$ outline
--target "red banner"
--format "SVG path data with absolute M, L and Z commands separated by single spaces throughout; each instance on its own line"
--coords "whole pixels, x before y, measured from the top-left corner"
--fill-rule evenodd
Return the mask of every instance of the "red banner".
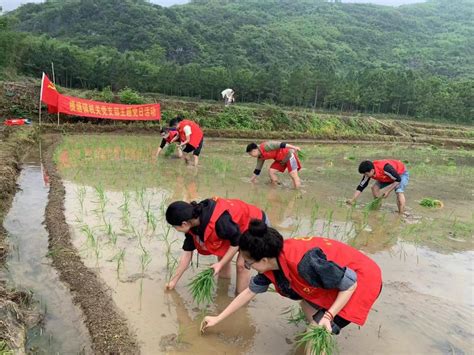
M 67 96 L 59 94 L 53 84 L 49 80 L 46 75 L 43 76 L 41 100 L 48 105 L 48 112 L 58 112 L 70 115 L 79 116 L 110 119 L 121 120 L 160 120 L 161 116 L 160 108 L 160 104 L 129 105 L 108 103 Z M 55 102 L 53 94 L 56 98 Z
M 58 111 L 57 105 L 58 101 L 58 96 L 60 95 L 57 90 L 53 82 L 51 82 L 47 76 L 43 73 L 41 88 L 41 101 L 48 105 L 48 113 L 57 113 Z

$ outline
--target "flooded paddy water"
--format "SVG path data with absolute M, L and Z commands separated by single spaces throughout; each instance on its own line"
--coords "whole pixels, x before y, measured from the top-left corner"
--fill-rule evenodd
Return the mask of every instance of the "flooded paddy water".
M 396 354 L 471 353 L 473 348 L 474 287 L 472 273 L 474 221 L 474 151 L 448 150 L 425 146 L 378 145 L 332 145 L 301 144 L 307 155 L 301 175 L 303 186 L 301 191 L 293 191 L 288 176 L 281 176 L 282 186 L 270 186 L 264 171 L 255 185 L 248 183 L 256 162 L 245 154 L 246 141 L 206 140 L 198 169 L 189 167 L 173 156 L 153 158 L 160 137 L 136 136 L 66 136 L 54 155 L 66 189 L 65 213 L 74 241 L 86 265 L 97 272 L 112 291 L 114 301 L 127 318 L 131 329 L 136 333 L 143 354 L 188 352 L 198 354 L 295 354 L 294 336 L 305 328 L 291 324 L 284 312 L 297 304 L 270 292 L 259 296 L 243 309 L 201 337 L 198 330 L 203 313 L 193 302 L 186 286 L 190 277 L 214 261 L 213 257 L 194 257 L 193 268 L 187 271 L 174 292 L 165 292 L 164 287 L 176 266 L 184 237 L 166 224 L 164 215 L 167 205 L 174 200 L 198 200 L 214 196 L 238 198 L 261 207 L 273 224 L 285 237 L 317 235 L 339 239 L 369 254 L 382 268 L 384 283 L 383 291 L 364 327 L 349 325 L 337 339 L 341 353 L 362 354 Z M 398 217 L 394 195 L 390 196 L 379 211 L 365 212 L 364 205 L 371 200 L 370 188 L 361 197 L 359 206 L 352 208 L 345 205 L 344 200 L 352 195 L 360 179 L 357 168 L 362 159 L 396 158 L 405 161 L 410 172 L 410 182 L 406 191 L 408 215 Z M 215 304 L 206 309 L 207 313 L 214 314 L 224 309 L 233 298 L 235 280 L 219 280 Z M 428 209 L 417 204 L 424 196 L 439 199 L 445 204 L 442 209 Z
M 4 227 L 8 233 L 11 249 L 7 263 L 8 279 L 15 287 L 31 291 L 38 304 L 39 311 L 43 314 L 43 321 L 28 332 L 26 346 L 28 353 L 41 354 L 83 354 L 91 352 L 91 346 L 81 312 L 73 303 L 72 297 L 65 285 L 59 281 L 59 277 L 48 256 L 48 234 L 44 227 L 43 223 L 49 188 L 45 181 L 38 157 L 33 155 L 27 157 L 18 180 L 19 190 L 15 196 L 12 206 L 4 221 Z

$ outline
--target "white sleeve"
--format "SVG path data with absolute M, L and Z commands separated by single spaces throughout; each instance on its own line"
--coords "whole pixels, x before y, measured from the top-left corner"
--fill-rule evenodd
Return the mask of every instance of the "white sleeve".
M 186 136 L 190 136 L 192 133 L 191 127 L 188 125 L 186 125 L 183 129 Z

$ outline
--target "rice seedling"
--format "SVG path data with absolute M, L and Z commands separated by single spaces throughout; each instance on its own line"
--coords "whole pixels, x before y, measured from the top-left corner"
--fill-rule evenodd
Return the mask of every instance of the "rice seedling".
M 116 245 L 117 240 L 117 236 L 115 232 L 113 230 L 110 220 L 107 222 L 105 222 L 105 227 L 104 225 L 105 231 L 106 233 L 109 238 L 109 241 L 114 245 Z
M 121 249 L 120 249 L 118 253 L 112 258 L 113 259 L 111 260 L 116 262 L 116 270 L 118 276 L 120 272 L 120 270 L 123 267 L 125 255 L 125 248 Z
M 383 197 L 378 197 L 374 199 L 369 203 L 365 206 L 365 210 L 368 211 L 372 211 L 377 210 L 381 207 L 383 199 Z
M 316 221 L 318 215 L 319 209 L 320 207 L 318 203 L 316 203 L 312 206 L 311 211 L 310 218 L 311 228 L 313 228 L 314 224 Z
M 309 328 L 304 332 L 298 335 L 296 343 L 299 345 L 304 345 L 311 355 L 318 355 L 323 354 L 328 355 L 337 354 L 337 345 L 335 340 L 332 335 L 325 327 L 317 326 L 309 326 Z
M 99 209 L 98 209 L 102 214 L 105 212 L 105 208 L 108 200 L 103 186 L 101 185 L 103 184 L 99 184 L 99 185 L 95 187 L 95 190 L 99 201 L 96 202 L 99 204 Z
M 216 282 L 214 278 L 214 269 L 210 268 L 202 271 L 195 276 L 188 285 L 189 289 L 194 300 L 198 305 L 206 303 L 209 304 L 213 301 L 213 293 L 216 287 Z
M 427 197 L 429 198 L 423 198 L 419 203 L 421 206 L 431 208 L 442 208 L 444 205 L 442 201 Z
M 147 250 L 143 249 L 143 252 L 140 257 L 141 272 L 144 273 L 149 264 L 151 263 L 152 259 L 151 255 L 150 254 Z
M 301 150 L 297 152 L 297 156 L 301 162 L 307 161 L 306 160 L 308 156 L 307 152 L 302 150 Z
M 166 148 L 164 154 L 165 157 L 168 157 L 172 155 L 176 150 L 176 144 L 169 144 Z
M 96 238 L 92 230 L 89 226 L 90 225 L 85 224 L 80 227 L 81 232 L 84 233 L 87 239 L 87 244 L 92 247 L 94 247 L 96 243 Z
M 140 188 L 135 191 L 135 199 L 137 203 L 141 206 L 143 210 L 146 210 L 145 205 L 145 190 L 144 188 Z
M 86 195 L 86 188 L 83 186 L 82 186 L 78 188 L 77 192 L 77 196 L 79 201 L 81 213 L 85 212 L 84 211 L 84 203 Z
M 287 321 L 289 324 L 293 324 L 297 327 L 301 322 L 306 323 L 306 317 L 304 313 L 300 307 L 289 306 L 285 311 L 280 314 L 287 317 Z

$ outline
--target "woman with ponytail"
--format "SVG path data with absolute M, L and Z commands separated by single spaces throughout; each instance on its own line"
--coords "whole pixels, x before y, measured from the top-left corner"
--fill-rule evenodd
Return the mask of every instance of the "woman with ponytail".
M 236 199 L 213 198 L 204 200 L 198 203 L 194 201 L 190 203 L 179 201 L 174 202 L 169 205 L 166 212 L 166 221 L 177 230 L 185 234 L 185 238 L 183 246 L 183 252 L 174 276 L 166 286 L 168 290 L 174 289 L 177 283 L 190 264 L 194 250 L 203 255 L 217 255 L 218 261 L 212 265 L 215 275 L 226 278 L 230 278 L 231 261 L 239 249 L 239 241 L 242 233 L 246 231 L 252 219 L 258 219 L 267 220 L 265 213 L 257 207 Z M 244 261 L 239 253 L 236 266 L 236 293 L 240 293 L 248 287 L 250 276 L 249 270 L 244 267 Z
M 340 329 L 352 322 L 360 325 L 364 324 L 371 308 L 380 293 L 382 284 L 380 269 L 376 263 L 363 253 L 339 241 L 320 237 L 309 237 L 284 239 L 278 231 L 256 220 L 250 222 L 249 229 L 241 236 L 239 244 L 245 267 L 255 269 L 259 273 L 250 280 L 249 287 L 239 294 L 219 316 L 206 316 L 201 325 L 202 330 L 214 326 L 250 301 L 259 293 L 266 292 L 272 282 L 277 292 L 282 296 L 295 300 L 301 300 L 301 306 L 309 323 L 326 327 L 329 331 L 338 334 Z

